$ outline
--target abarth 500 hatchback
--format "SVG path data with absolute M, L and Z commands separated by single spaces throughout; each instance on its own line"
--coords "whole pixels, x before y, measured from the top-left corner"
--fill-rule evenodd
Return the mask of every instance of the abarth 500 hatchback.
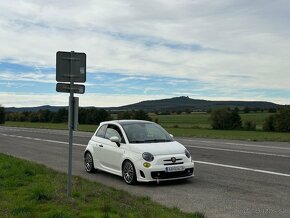
M 173 139 L 173 137 L 159 125 L 153 122 L 137 120 L 117 120 L 115 121 L 102 122 L 90 140 L 84 152 L 84 162 L 86 171 L 91 173 L 96 170 L 100 170 L 114 174 L 122 177 L 127 184 L 133 184 L 137 182 L 146 182 L 155 181 L 157 182 L 167 180 L 185 179 L 193 177 L 194 173 L 194 163 L 188 150 L 181 144 Z

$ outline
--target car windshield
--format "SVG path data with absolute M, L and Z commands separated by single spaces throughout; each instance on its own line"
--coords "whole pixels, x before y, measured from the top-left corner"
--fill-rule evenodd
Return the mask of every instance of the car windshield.
M 130 143 L 151 143 L 168 142 L 173 141 L 172 137 L 160 126 L 154 123 L 125 123 L 127 124 L 122 124 L 122 126 L 125 132 Z

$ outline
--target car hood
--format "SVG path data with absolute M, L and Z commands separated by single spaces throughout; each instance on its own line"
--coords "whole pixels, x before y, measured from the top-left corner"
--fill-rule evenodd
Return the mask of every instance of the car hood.
M 185 147 L 181 144 L 176 141 L 173 141 L 171 142 L 150 143 L 146 143 L 130 144 L 130 147 L 132 151 L 139 153 L 149 152 L 154 155 L 161 155 L 180 154 L 184 154 Z

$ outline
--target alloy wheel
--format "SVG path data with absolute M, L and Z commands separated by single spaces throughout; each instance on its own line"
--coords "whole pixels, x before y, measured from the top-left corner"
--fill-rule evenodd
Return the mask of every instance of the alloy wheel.
M 93 161 L 92 157 L 90 153 L 86 153 L 84 162 L 85 166 L 87 172 L 92 172 L 94 168 Z
M 127 184 L 133 184 L 135 182 L 136 178 L 135 170 L 133 164 L 131 162 L 127 161 L 124 163 L 123 170 L 123 177 L 124 179 Z

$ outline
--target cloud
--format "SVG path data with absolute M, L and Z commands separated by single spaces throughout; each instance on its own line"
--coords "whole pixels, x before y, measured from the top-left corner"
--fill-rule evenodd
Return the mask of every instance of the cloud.
M 256 90 L 252 100 L 256 99 L 261 95 L 266 96 L 265 90 L 284 90 L 283 99 L 288 104 L 290 85 L 288 80 L 290 67 L 290 31 L 289 27 L 290 9 L 290 2 L 281 0 L 268 2 L 260 1 L 239 0 L 235 1 L 225 0 L 212 1 L 208 0 L 185 0 L 175 1 L 155 0 L 150 2 L 138 0 L 134 1 L 97 1 L 90 0 L 85 3 L 73 0 L 68 5 L 66 1 L 21 0 L 16 0 L 12 2 L 2 2 L 0 8 L 0 34 L 1 50 L 0 59 L 35 67 L 36 75 L 30 75 L 28 71 L 22 75 L 9 71 L 8 75 L 12 78 L 42 82 L 52 82 L 54 76 L 40 75 L 44 68 L 55 68 L 55 53 L 59 50 L 71 50 L 87 52 L 88 74 L 117 72 L 125 76 L 114 81 L 122 83 L 131 81 L 132 89 L 137 87 L 133 82 L 135 78 L 140 80 L 155 76 L 175 78 L 177 80 L 199 81 L 198 89 L 210 87 L 213 93 L 204 92 L 205 99 L 215 93 L 221 93 L 230 98 L 243 97 L 249 94 L 244 90 Z M 169 85 L 182 87 L 182 82 L 167 81 Z M 155 88 L 146 86 L 150 89 Z
M 6 72 L 1 72 L 0 70 L 0 80 L 11 81 L 28 81 L 32 82 L 51 83 L 55 83 L 55 74 L 51 74 L 37 73 L 32 72 L 30 73 L 24 73 Z

